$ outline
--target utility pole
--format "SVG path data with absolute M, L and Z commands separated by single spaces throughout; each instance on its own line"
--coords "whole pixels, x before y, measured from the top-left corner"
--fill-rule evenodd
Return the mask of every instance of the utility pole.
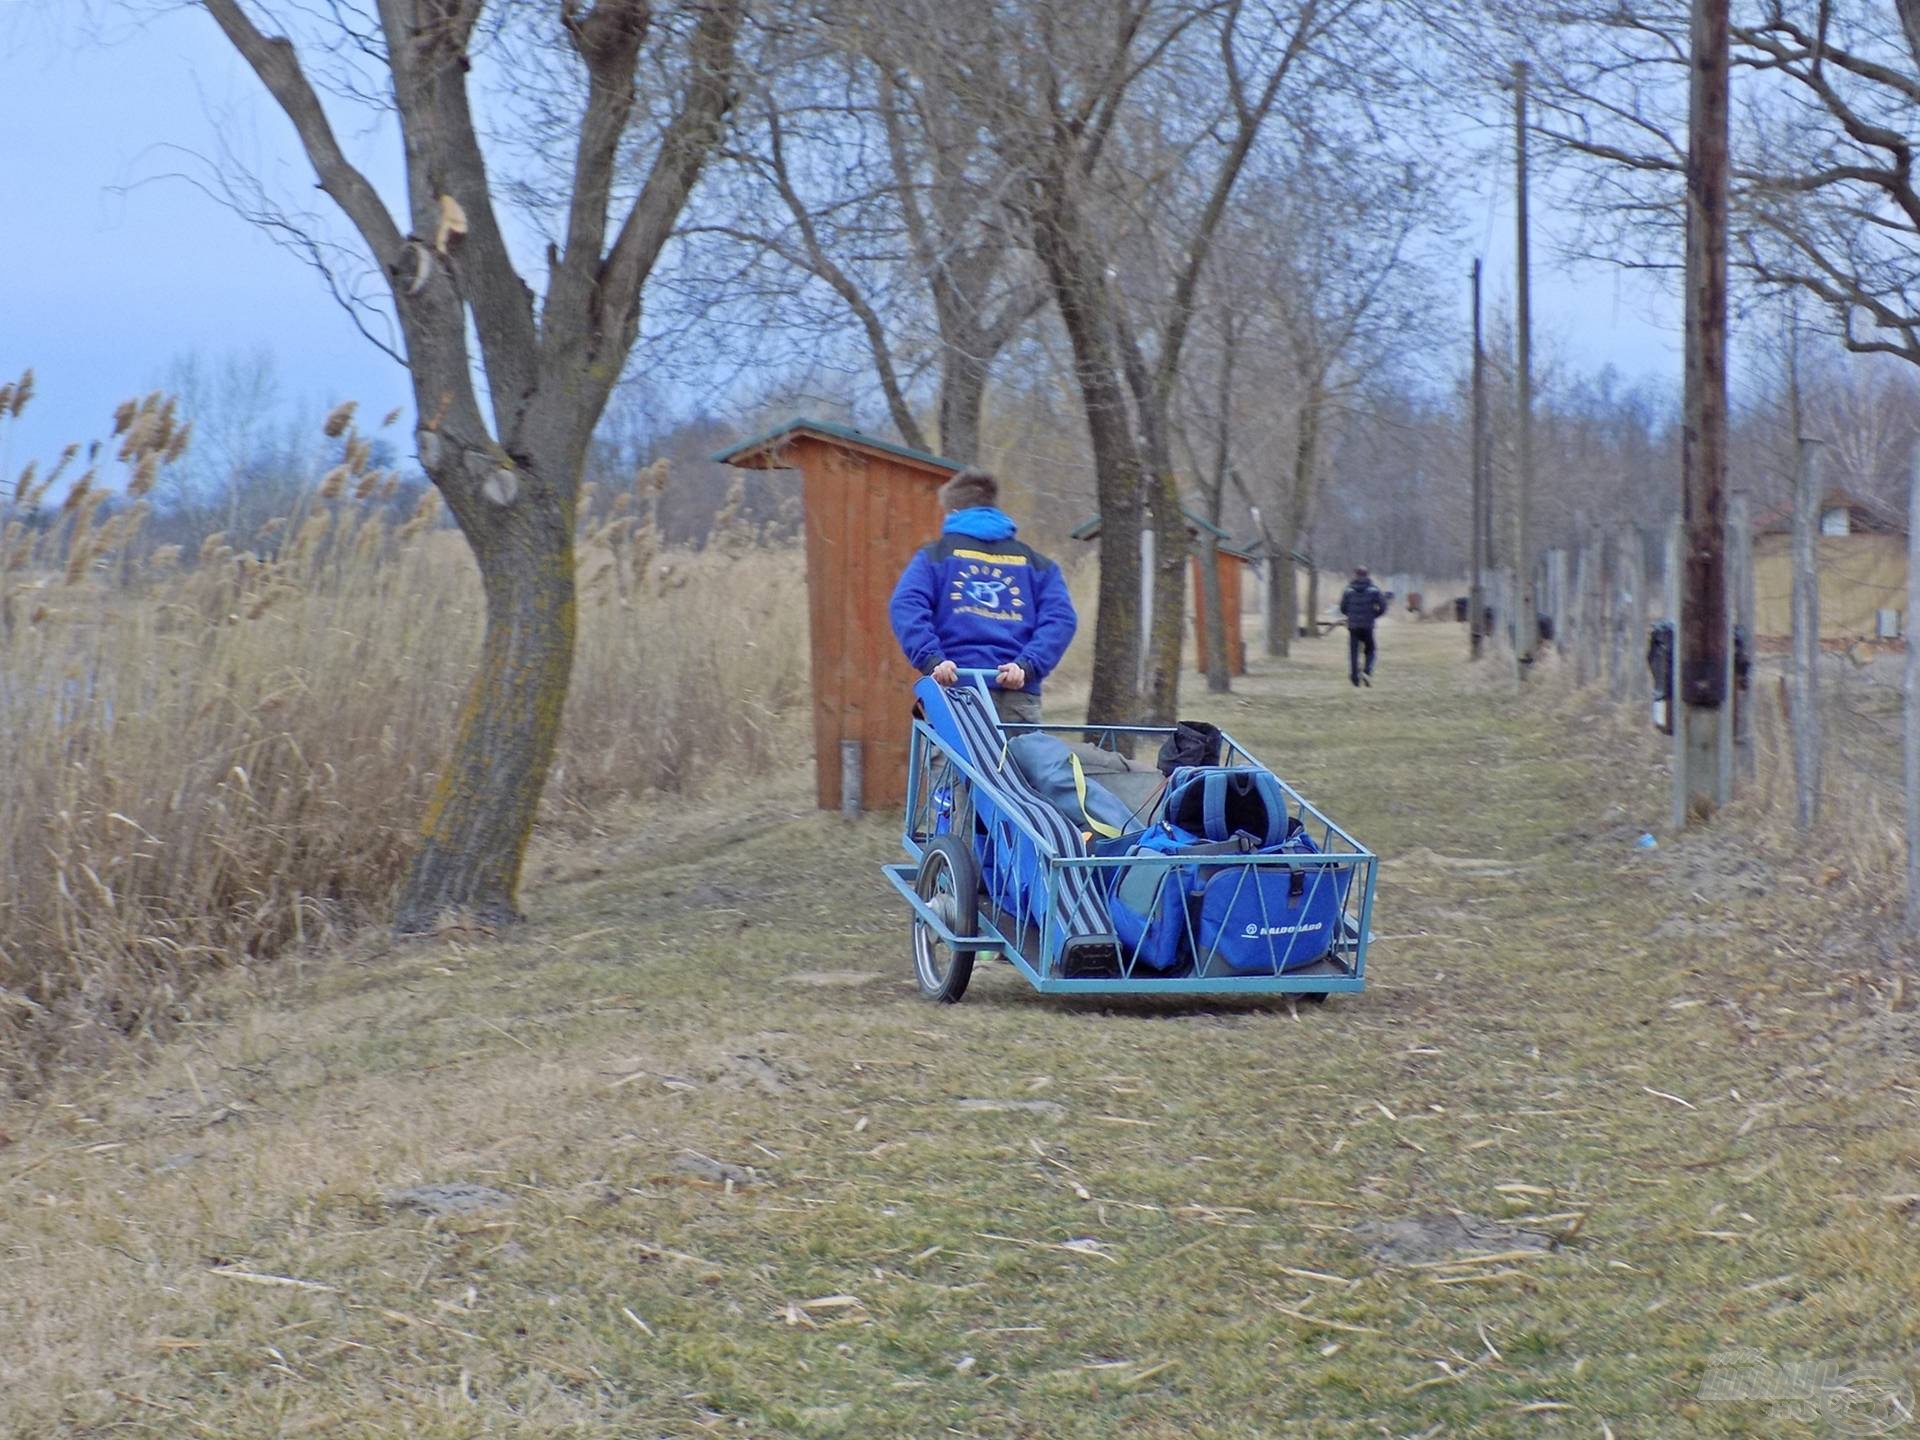
M 1920 638 L 1915 638 L 1910 628 L 1920 611 L 1915 608 L 1920 595 L 1920 454 L 1915 457 L 1909 488 L 1908 587 L 1906 622 L 1903 626 L 1906 649 L 1903 681 L 1904 711 L 1903 715 L 1904 809 L 1907 867 L 1906 923 L 1909 934 L 1920 934 Z
M 1527 93 L 1529 68 L 1525 60 L 1514 62 L 1516 186 L 1518 461 L 1516 482 L 1515 543 L 1512 565 L 1516 579 L 1515 656 L 1519 674 L 1524 680 L 1535 658 L 1538 641 L 1535 562 L 1530 527 L 1531 492 L 1533 488 L 1531 334 L 1527 133 Z
M 1471 270 L 1473 319 L 1471 478 L 1471 564 L 1469 593 L 1470 659 L 1481 659 L 1484 641 L 1485 599 L 1484 575 L 1488 557 L 1485 552 L 1487 513 L 1489 507 L 1484 362 L 1482 331 L 1482 262 L 1476 258 Z
M 1726 593 L 1727 299 L 1727 237 L 1729 98 L 1729 0 L 1693 0 L 1691 24 L 1689 148 L 1686 172 L 1685 335 L 1685 391 L 1681 465 L 1685 552 L 1678 631 L 1682 661 L 1676 743 L 1684 752 L 1684 764 L 1676 766 L 1676 814 L 1691 823 L 1706 820 L 1728 801 L 1730 767 L 1722 766 L 1722 708 L 1727 702 L 1729 624 Z

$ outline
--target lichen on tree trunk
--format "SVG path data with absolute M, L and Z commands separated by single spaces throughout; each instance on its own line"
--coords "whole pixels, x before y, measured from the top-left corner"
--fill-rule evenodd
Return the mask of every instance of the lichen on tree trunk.
M 1187 525 L 1176 478 L 1169 469 L 1160 469 L 1148 487 L 1148 515 L 1154 534 L 1153 610 L 1150 635 L 1146 637 L 1148 664 L 1143 697 L 1144 723 L 1170 725 L 1176 718 L 1186 613 L 1186 573 L 1189 555 Z
M 516 898 L 522 864 L 550 764 L 556 749 L 574 656 L 576 605 L 572 524 L 560 505 L 551 502 L 511 506 L 469 531 L 485 590 L 485 629 L 480 658 L 422 825 L 420 845 L 396 910 L 396 928 L 408 933 L 429 930 L 450 912 L 496 925 L 520 919 Z

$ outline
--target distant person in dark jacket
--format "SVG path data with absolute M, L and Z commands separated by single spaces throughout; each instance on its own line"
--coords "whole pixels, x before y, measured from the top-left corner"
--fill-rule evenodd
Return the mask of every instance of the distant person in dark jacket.
M 939 492 L 946 512 L 941 538 L 915 554 L 897 583 L 889 608 L 893 629 L 910 664 L 942 685 L 957 684 L 961 668 L 994 670 L 993 698 L 1001 718 L 1010 723 L 1040 723 L 1042 681 L 1059 665 L 1077 630 L 1077 617 L 1063 574 L 1053 561 L 1016 539 L 1016 523 L 997 507 L 998 485 L 993 476 L 969 469 L 951 478 Z
M 1341 596 L 1340 608 L 1349 632 L 1349 656 L 1351 681 L 1354 686 L 1369 685 L 1377 654 L 1374 630 L 1377 620 L 1387 609 L 1386 598 L 1370 578 L 1367 567 L 1356 568 L 1353 578 Z

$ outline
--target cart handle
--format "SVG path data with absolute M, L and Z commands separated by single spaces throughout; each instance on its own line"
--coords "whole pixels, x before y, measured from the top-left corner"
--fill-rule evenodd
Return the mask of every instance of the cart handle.
M 998 672 L 997 668 L 970 667 L 957 667 L 961 683 L 970 682 L 984 689 L 999 688 L 997 684 Z

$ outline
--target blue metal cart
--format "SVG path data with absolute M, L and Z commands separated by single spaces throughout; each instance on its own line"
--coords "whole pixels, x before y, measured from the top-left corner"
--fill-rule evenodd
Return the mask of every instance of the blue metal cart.
M 962 683 L 947 689 L 923 679 L 916 688 L 903 842 L 909 860 L 882 868 L 912 910 L 912 950 L 917 982 L 927 998 L 952 1002 L 963 997 L 976 959 L 1004 956 L 1036 990 L 1050 994 L 1288 994 L 1314 1000 L 1363 989 L 1378 858 L 1281 779 L 1295 843 L 1285 853 L 1155 854 L 1122 837 L 1104 841 L 1083 830 L 1036 793 L 1008 757 L 1008 741 L 1036 730 L 1114 750 L 1126 736 L 1150 754 L 1172 731 L 1156 727 L 1001 724 L 994 709 L 987 672 L 963 672 Z M 1114 915 L 1118 887 L 1143 885 L 1183 898 L 1164 910 L 1185 932 L 1172 947 L 1122 939 Z M 1225 892 L 1214 911 L 1232 916 L 1235 944 L 1225 945 L 1217 921 L 1211 934 L 1186 898 L 1206 882 Z M 1231 735 L 1223 737 L 1224 766 L 1259 766 Z M 1260 960 L 1249 965 L 1247 941 L 1258 935 Z

